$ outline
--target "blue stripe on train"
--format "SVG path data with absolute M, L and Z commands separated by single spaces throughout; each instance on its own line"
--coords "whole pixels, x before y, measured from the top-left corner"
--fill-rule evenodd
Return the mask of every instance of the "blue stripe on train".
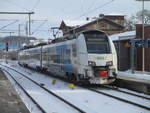
M 70 63 L 72 62 L 69 62 L 69 59 L 62 59 L 63 68 L 65 72 L 73 72 L 73 69 L 71 64 Z M 63 45 L 59 46 L 56 46 L 56 51 L 57 55 L 61 56 L 61 51 L 63 47 L 63 51 L 66 52 L 67 48 L 67 45 Z M 64 54 L 66 54 L 65 52 Z
M 73 69 L 71 64 L 64 64 L 63 67 L 64 71 L 67 72 L 73 72 Z

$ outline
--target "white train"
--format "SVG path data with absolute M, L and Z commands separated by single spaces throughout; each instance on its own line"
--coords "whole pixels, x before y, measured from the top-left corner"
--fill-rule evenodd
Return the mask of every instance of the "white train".
M 109 84 L 115 81 L 117 74 L 117 58 L 116 51 L 114 45 L 112 41 L 103 31 L 95 30 L 88 30 L 71 36 L 65 37 L 60 38 L 53 40 L 51 44 L 23 50 L 20 50 L 19 55 L 19 64 L 30 67 L 40 69 L 45 71 L 49 71 L 55 75 L 61 76 L 66 78 L 70 80 L 71 81 L 76 81 L 85 83 L 96 84 Z

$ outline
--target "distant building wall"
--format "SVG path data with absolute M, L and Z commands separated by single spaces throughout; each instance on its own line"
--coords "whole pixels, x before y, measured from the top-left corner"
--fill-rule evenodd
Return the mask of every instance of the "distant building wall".
M 136 63 L 137 61 L 136 69 L 138 70 L 142 70 L 142 56 L 143 58 L 142 53 L 142 48 L 138 48 L 137 50 L 136 57 L 137 55 L 137 59 Z M 145 71 L 146 71 L 150 72 L 150 48 L 145 48 Z M 141 26 L 140 24 L 136 26 L 136 37 L 138 38 L 142 38 L 142 24 Z M 145 39 L 150 39 L 150 25 L 145 25 L 144 30 L 145 32 L 144 33 Z
M 116 40 L 118 41 L 114 41 L 117 53 L 118 61 L 118 68 L 120 71 L 124 71 L 130 69 L 131 65 L 130 58 L 130 47 L 127 47 L 126 44 L 129 43 L 130 40 Z
M 3 49 L 5 49 L 6 41 L 8 43 L 9 47 L 9 49 L 18 49 L 22 48 L 22 46 L 25 42 L 27 45 L 30 41 L 31 40 L 36 40 L 36 38 L 32 37 L 26 37 L 12 36 L 7 36 L 9 37 L 5 37 L 0 40 L 0 47 L 1 51 Z
M 10 37 L 5 37 L 0 39 L 0 59 L 4 59 L 6 54 L 6 41 L 8 44 L 8 49 L 9 47 L 8 56 L 7 54 L 8 59 L 13 59 L 14 60 L 18 58 L 18 52 L 15 50 L 21 49 L 23 44 L 26 43 L 27 45 L 30 41 L 31 40 L 36 40 L 36 38 L 32 37 L 26 37 L 12 36 L 8 36 Z
M 105 19 L 106 18 L 120 25 L 124 26 L 125 20 L 124 15 L 120 16 L 122 15 L 118 16 L 120 15 L 105 15 Z
M 117 52 L 118 58 L 118 66 L 119 70 L 123 71 L 126 70 L 130 69 L 131 67 L 131 59 L 130 61 L 131 53 L 131 47 L 128 47 L 126 46 L 129 41 L 130 41 L 131 36 L 128 36 L 128 32 L 126 36 L 123 36 L 124 39 L 127 38 L 125 39 L 127 40 L 122 40 L 122 37 L 121 37 L 118 39 L 114 41 Z M 135 69 L 141 71 L 142 71 L 142 49 L 140 46 L 139 48 L 135 48 L 135 57 L 134 55 L 135 63 Z M 146 71 L 150 72 L 150 48 L 145 47 L 145 71 Z M 136 27 L 136 31 L 135 38 L 142 38 L 142 25 L 137 25 Z M 150 39 L 150 25 L 145 25 L 145 39 Z
M 92 29 L 96 29 L 101 30 L 106 32 L 104 33 L 107 33 L 108 35 L 117 34 L 115 33 L 120 33 L 124 30 L 122 29 L 117 27 L 112 25 L 112 24 L 107 23 L 109 22 L 103 21 L 98 21 L 96 22 L 95 20 L 95 22 L 88 25 L 82 27 L 77 30 L 77 31 L 88 30 Z

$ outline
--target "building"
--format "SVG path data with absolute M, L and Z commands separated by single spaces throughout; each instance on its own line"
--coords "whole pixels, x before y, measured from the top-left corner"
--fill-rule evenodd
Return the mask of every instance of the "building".
M 146 71 L 150 72 L 150 48 L 149 47 L 145 47 L 145 56 L 144 54 L 145 58 L 144 56 L 145 62 L 145 71 Z M 137 58 L 137 62 L 136 60 L 137 64 L 136 66 L 137 70 L 142 70 L 142 56 L 143 58 L 142 53 L 142 48 L 137 48 L 137 53 L 136 54 Z M 144 30 L 144 38 L 146 39 L 150 39 L 150 25 L 145 25 Z M 138 24 L 136 27 L 136 38 L 140 38 L 141 40 L 142 36 L 142 25 Z
M 111 35 L 110 37 L 113 41 L 115 45 L 117 53 L 118 59 L 118 68 L 120 71 L 124 71 L 130 69 L 131 65 L 130 57 L 131 55 L 130 56 L 131 49 L 129 44 L 130 40 L 134 39 L 136 36 L 136 31 L 130 31 L 122 33 Z
M 62 30 L 64 36 L 65 35 L 69 35 L 74 33 L 75 32 L 80 32 L 84 30 L 95 29 L 102 30 L 108 34 L 109 35 L 110 35 L 123 32 L 124 30 L 124 21 L 125 23 L 124 15 L 106 15 L 103 14 L 99 15 L 99 17 L 92 21 L 86 20 L 88 21 L 84 21 L 80 22 L 82 21 L 72 22 L 64 21 L 64 20 L 62 21 L 60 26 L 59 29 Z
M 123 71 L 127 70 L 131 68 L 131 45 L 129 44 L 132 39 L 141 39 L 142 37 L 142 25 L 138 24 L 137 26 L 136 24 L 136 31 L 132 31 L 116 34 L 110 36 L 110 37 L 113 41 L 115 43 L 116 51 L 117 49 L 118 61 L 118 66 L 119 70 Z M 142 47 L 137 47 L 139 48 L 135 48 L 135 54 L 134 58 L 135 62 L 134 67 L 135 65 L 135 69 L 141 71 L 142 69 Z M 145 71 L 146 71 L 150 72 L 150 48 L 146 47 L 145 48 Z M 150 25 L 145 25 L 145 31 L 144 36 L 145 34 L 145 39 L 150 39 Z
M 16 50 L 22 48 L 22 46 L 24 43 L 29 44 L 30 40 L 36 40 L 36 38 L 32 37 L 18 36 L 6 36 L 8 37 L 0 38 L 0 47 L 1 51 L 3 49 L 5 49 L 6 43 L 8 43 L 9 49 L 14 50 Z
M 31 40 L 36 40 L 36 38 L 32 37 L 18 36 L 6 36 L 8 37 L 0 38 L 0 59 L 5 59 L 6 57 L 6 43 L 8 43 L 8 47 L 9 51 L 7 54 L 7 58 L 9 59 L 16 60 L 18 58 L 17 54 L 18 56 L 18 52 L 17 50 L 22 48 L 24 43 L 29 44 Z

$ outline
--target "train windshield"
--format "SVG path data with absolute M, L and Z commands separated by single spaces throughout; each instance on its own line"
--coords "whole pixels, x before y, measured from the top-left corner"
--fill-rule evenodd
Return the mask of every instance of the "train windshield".
M 87 48 L 88 53 L 99 54 L 105 54 L 110 53 L 109 41 L 108 40 L 107 35 L 103 33 L 103 34 L 99 32 L 93 32 L 91 33 L 86 33 L 84 34 L 86 42 Z

